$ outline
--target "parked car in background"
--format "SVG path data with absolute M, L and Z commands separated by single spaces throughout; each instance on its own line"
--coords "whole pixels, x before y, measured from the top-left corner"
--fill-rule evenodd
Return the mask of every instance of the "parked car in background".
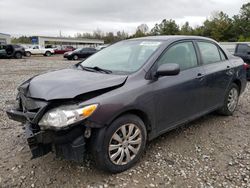
M 77 60 L 81 58 L 86 58 L 92 55 L 98 51 L 94 48 L 80 48 L 78 49 L 77 49 L 71 52 L 68 52 L 64 53 L 64 58 L 67 58 L 69 60 Z
M 105 45 L 100 45 L 96 47 L 96 50 L 100 50 L 104 49 L 110 45 L 111 44 L 103 44 Z
M 146 142 L 176 127 L 200 117 L 213 111 L 217 111 L 222 114 L 228 116 L 233 114 L 237 106 L 240 95 L 246 87 L 246 71 L 242 59 L 234 56 L 222 49 L 216 41 L 204 37 L 186 36 L 154 36 L 121 41 L 102 50 L 83 61 L 70 68 L 47 73 L 36 76 L 26 81 L 18 87 L 16 106 L 7 111 L 9 118 L 23 123 L 33 158 L 42 156 L 52 151 L 59 157 L 75 161 L 82 162 L 87 149 L 91 151 L 97 167 L 115 173 L 124 171 L 133 166 L 140 158 L 145 148 Z
M 12 58 L 21 59 L 25 54 L 25 50 L 22 46 L 18 45 L 10 44 L 8 45 L 0 45 L 0 58 Z
M 75 50 L 75 48 L 71 46 L 68 46 L 64 47 L 59 47 L 55 49 L 55 54 L 65 54 L 66 52 L 70 52 Z
M 247 79 L 250 80 L 250 48 L 249 44 L 243 43 L 238 43 L 240 44 L 236 44 L 234 55 L 242 58 L 243 60 L 246 64 L 245 66 L 247 67 Z
M 28 55 L 28 57 L 32 55 L 39 55 L 50 56 L 54 54 L 54 52 L 55 54 L 54 49 L 50 48 L 44 48 L 38 45 L 35 46 L 34 46 L 31 48 L 25 49 L 25 53 L 27 57 Z

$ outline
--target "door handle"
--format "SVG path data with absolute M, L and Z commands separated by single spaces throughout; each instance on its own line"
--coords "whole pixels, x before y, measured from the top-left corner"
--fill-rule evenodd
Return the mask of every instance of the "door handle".
M 228 64 L 227 69 L 231 69 L 231 68 Z

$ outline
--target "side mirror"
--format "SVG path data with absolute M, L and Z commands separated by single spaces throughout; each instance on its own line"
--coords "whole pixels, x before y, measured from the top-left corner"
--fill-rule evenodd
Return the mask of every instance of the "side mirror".
M 170 63 L 166 63 L 168 64 L 163 64 L 159 66 L 156 73 L 156 77 L 165 76 L 169 76 L 178 75 L 180 71 L 180 66 L 178 64 Z

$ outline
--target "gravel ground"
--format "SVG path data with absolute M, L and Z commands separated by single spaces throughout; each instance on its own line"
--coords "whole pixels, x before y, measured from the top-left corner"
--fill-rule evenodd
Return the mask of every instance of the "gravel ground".
M 7 106 L 14 103 L 16 92 L 16 87 L 23 81 L 34 75 L 53 69 L 63 68 L 73 64 L 75 62 L 63 60 L 62 56 L 44 57 L 40 56 L 17 60 L 0 60 L 0 143 L 0 187 L 96 187 L 100 188 L 107 187 L 250 187 L 250 94 L 250 84 L 248 84 L 247 89 L 241 97 L 237 111 L 232 117 L 225 117 L 214 114 L 210 114 L 182 127 L 167 133 L 156 139 L 148 144 L 146 151 L 139 163 L 133 168 L 123 173 L 111 175 L 98 170 L 94 166 L 91 160 L 86 160 L 83 165 L 67 161 L 55 159 L 54 154 L 49 154 L 41 158 L 31 160 L 31 155 L 24 136 L 22 128 L 19 123 L 9 120 L 4 112 Z

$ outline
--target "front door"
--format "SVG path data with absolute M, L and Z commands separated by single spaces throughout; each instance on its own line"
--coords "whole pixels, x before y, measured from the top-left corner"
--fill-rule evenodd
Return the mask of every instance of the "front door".
M 156 105 L 156 109 L 157 125 L 158 132 L 162 132 L 167 130 L 180 123 L 199 115 L 203 110 L 204 104 L 204 88 L 205 84 L 204 79 L 204 72 L 203 68 L 199 65 L 193 41 L 186 41 L 184 42 L 180 42 L 173 45 L 163 54 L 157 62 L 158 66 L 165 63 L 176 63 L 180 65 L 181 72 L 175 76 L 167 76 L 161 77 L 156 81 L 152 84 L 155 90 Z

